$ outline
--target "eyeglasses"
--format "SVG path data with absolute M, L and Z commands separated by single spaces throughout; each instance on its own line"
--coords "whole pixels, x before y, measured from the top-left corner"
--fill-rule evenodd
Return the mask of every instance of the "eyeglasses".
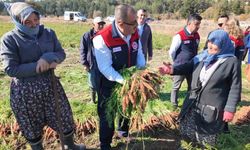
M 218 23 L 218 26 L 221 27 L 222 27 L 223 23 Z
M 137 26 L 138 25 L 137 21 L 134 21 L 134 23 L 128 23 L 123 21 L 124 24 L 132 26 Z

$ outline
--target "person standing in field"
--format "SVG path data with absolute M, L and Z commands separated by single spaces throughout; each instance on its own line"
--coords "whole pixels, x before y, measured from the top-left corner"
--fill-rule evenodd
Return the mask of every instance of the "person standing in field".
M 218 29 L 223 29 L 223 31 L 229 19 L 228 15 L 222 15 L 220 16 L 219 16 L 217 24 L 218 25 Z
M 240 64 L 243 59 L 245 51 L 244 40 L 244 34 L 241 28 L 240 27 L 239 21 L 235 18 L 231 18 L 233 19 L 230 19 L 227 23 L 225 27 L 225 31 L 228 32 L 229 36 L 233 43 L 235 48 L 235 55 L 238 59 Z
M 73 137 L 75 126 L 71 109 L 69 102 L 62 86 L 58 78 L 55 78 L 52 70 L 57 68 L 57 67 L 66 57 L 64 50 L 61 46 L 54 31 L 45 27 L 40 24 L 40 14 L 29 4 L 22 2 L 18 2 L 8 6 L 6 5 L 8 11 L 16 28 L 2 36 L 0 53 L 2 58 L 3 58 L 4 70 L 8 76 L 12 77 L 10 88 L 10 102 L 12 110 L 19 125 L 22 132 L 22 134 L 31 146 L 32 150 L 42 150 L 43 148 L 42 142 L 43 128 L 47 125 L 57 132 L 63 134 L 61 138 L 64 144 L 63 146 L 73 150 L 85 150 L 85 145 L 78 145 L 74 143 Z M 55 93 L 57 91 L 58 105 L 56 103 Z M 61 111 L 57 111 L 57 105 Z M 52 87 L 56 87 L 56 90 Z
M 114 132 L 114 120 L 108 120 L 107 119 L 106 109 L 107 103 L 110 99 L 112 92 L 116 84 L 123 84 L 126 82 L 120 73 L 122 69 L 131 67 L 136 66 L 139 68 L 145 67 L 145 59 L 143 54 L 138 32 L 137 31 L 137 18 L 135 9 L 129 5 L 124 4 L 118 5 L 115 9 L 115 21 L 111 22 L 113 23 L 102 30 L 93 38 L 93 42 L 97 64 L 100 72 L 97 78 L 98 82 L 97 86 L 98 100 L 98 114 L 100 121 L 99 135 L 101 146 L 100 144 L 101 150 L 110 150 L 111 148 L 112 139 Z M 128 137 L 129 120 L 124 118 L 119 118 L 118 137 Z M 110 121 L 111 121 L 112 126 L 109 126 Z
M 102 30 L 105 24 L 106 24 L 102 17 L 95 17 L 93 20 L 93 28 L 89 31 L 85 33 L 84 34 L 81 39 L 80 46 L 80 57 L 81 63 L 84 67 L 85 71 L 89 72 L 88 73 L 88 82 L 90 89 L 91 100 L 95 103 L 96 103 L 96 94 L 95 75 L 95 67 L 97 67 L 97 66 L 94 53 L 93 44 L 92 40 L 98 31 Z
M 170 58 L 172 59 L 173 63 L 174 66 L 178 65 L 183 64 L 191 60 L 197 54 L 198 50 L 198 46 L 200 41 L 200 37 L 198 32 L 202 18 L 200 15 L 196 14 L 192 14 L 188 17 L 187 21 L 187 25 L 173 37 L 172 43 L 169 52 Z M 189 92 L 192 76 L 187 74 L 188 75 L 177 75 L 173 76 L 173 85 L 171 93 L 171 102 L 175 110 L 178 106 L 178 93 L 182 83 L 186 78 L 188 86 L 188 90 Z
M 234 48 L 227 32 L 223 30 L 214 30 L 208 37 L 208 48 L 193 58 L 190 62 L 176 66 L 165 63 L 161 66 L 159 68 L 160 73 L 173 75 L 180 74 L 192 74 L 192 81 L 190 93 L 184 102 L 179 116 L 180 122 L 180 132 L 183 138 L 193 142 L 201 144 L 203 149 L 207 143 L 215 147 L 219 133 L 223 132 L 225 124 L 233 120 L 237 105 L 241 98 L 241 69 L 239 66 L 237 58 L 234 55 Z
M 217 21 L 217 24 L 218 26 L 216 30 L 221 30 L 219 29 L 224 30 L 229 19 L 228 15 L 222 15 L 220 16 L 219 17 Z M 207 40 L 203 49 L 205 49 L 203 50 L 207 49 L 207 46 L 208 40 Z M 207 35 L 209 36 L 211 32 Z
M 143 53 L 145 57 L 145 60 L 151 61 L 153 56 L 153 52 L 152 39 L 152 34 L 150 26 L 147 24 L 146 20 L 148 16 L 147 11 L 148 10 L 143 9 L 139 9 L 137 12 L 138 31 L 140 38 L 140 39 L 142 46 Z

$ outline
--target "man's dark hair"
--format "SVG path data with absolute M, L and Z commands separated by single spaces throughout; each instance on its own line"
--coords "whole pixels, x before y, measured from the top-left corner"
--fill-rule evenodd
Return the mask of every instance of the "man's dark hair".
M 202 20 L 202 17 L 198 14 L 191 14 L 188 18 L 187 22 L 189 23 L 190 22 L 195 20 L 200 21 Z
M 229 16 L 225 14 L 220 16 L 219 16 L 218 20 L 220 18 L 227 18 L 228 21 L 229 17 Z
M 148 11 L 145 9 L 140 9 L 136 12 L 141 11 L 145 13 Z

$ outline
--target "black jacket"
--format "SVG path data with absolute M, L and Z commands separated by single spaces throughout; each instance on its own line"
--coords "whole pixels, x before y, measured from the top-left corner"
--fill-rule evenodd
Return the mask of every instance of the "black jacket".
M 189 96 L 185 101 L 189 102 L 184 102 L 183 107 L 184 108 L 193 100 L 198 97 L 199 92 L 200 94 L 198 100 L 197 100 L 199 104 L 215 106 L 217 109 L 231 112 L 235 112 L 237 103 L 240 101 L 241 97 L 241 67 L 240 67 L 236 57 L 230 57 L 221 64 L 218 67 L 214 72 L 209 80 L 206 85 L 199 89 L 200 84 L 199 79 L 200 72 L 203 66 L 203 62 L 197 63 L 199 64 L 194 65 L 192 61 L 188 63 L 174 67 L 174 74 L 177 75 L 192 74 L 192 79 L 191 90 Z
M 93 65 L 94 59 L 94 55 L 93 55 L 94 53 L 92 40 L 95 34 L 94 35 L 94 30 L 93 28 L 88 32 L 87 32 L 82 36 L 80 44 L 80 60 L 82 65 L 87 66 L 91 68 Z

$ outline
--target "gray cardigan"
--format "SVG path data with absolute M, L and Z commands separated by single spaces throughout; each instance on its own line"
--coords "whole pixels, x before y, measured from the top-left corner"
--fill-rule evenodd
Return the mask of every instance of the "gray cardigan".
M 145 24 L 143 28 L 143 32 L 140 38 L 140 39 L 142 46 L 143 51 L 145 58 L 146 62 L 147 61 L 147 57 L 151 57 L 153 56 L 152 41 L 152 34 L 150 26 L 146 23 Z
M 45 59 L 49 63 L 55 62 L 60 63 L 64 60 L 66 56 L 64 50 L 58 40 L 54 31 L 50 29 L 46 29 L 41 25 L 39 29 L 39 33 L 37 38 L 32 38 L 19 31 L 16 28 L 2 36 L 0 54 L 3 59 L 4 69 L 7 74 L 11 77 L 15 77 L 19 79 L 24 79 L 37 77 L 41 75 L 36 72 L 37 61 L 41 58 Z M 46 73 L 41 73 L 44 74 Z
M 235 112 L 237 103 L 240 101 L 241 97 L 241 68 L 238 62 L 236 57 L 229 57 L 226 61 L 221 64 L 220 64 L 211 77 L 205 86 L 203 87 L 202 88 L 199 99 L 199 103 L 205 105 L 209 105 L 214 106 L 220 110 L 228 111 L 231 112 Z M 192 74 L 192 80 L 191 89 L 189 97 L 189 101 L 190 100 L 194 98 L 197 97 L 197 91 L 199 84 L 199 78 L 200 72 L 203 66 L 203 62 L 201 62 L 196 65 L 194 65 L 192 61 L 190 62 L 182 65 L 176 66 L 174 68 L 174 75 Z

